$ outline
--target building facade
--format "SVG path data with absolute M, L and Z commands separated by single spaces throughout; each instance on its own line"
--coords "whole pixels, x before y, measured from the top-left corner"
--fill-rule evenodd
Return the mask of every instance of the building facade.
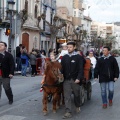
M 91 33 L 91 25 L 92 19 L 90 17 L 86 16 L 84 16 L 83 25 L 83 31 L 84 29 L 87 33 L 87 37 L 90 37 Z
M 53 24 L 53 20 L 54 16 L 56 13 L 56 0 L 41 0 L 41 5 L 40 9 L 41 15 L 43 12 L 46 16 L 45 20 L 51 24 L 52 25 Z M 51 32 L 50 27 L 45 21 L 41 20 L 40 27 L 41 25 L 41 29 L 45 32 L 41 32 L 40 39 L 40 41 L 41 47 L 47 51 L 48 51 L 49 47 Z
M 70 40 L 72 40 L 73 28 L 72 20 L 72 16 L 69 15 L 69 11 L 68 11 L 67 7 L 57 7 L 57 16 L 59 17 L 58 24 L 59 25 L 63 23 L 61 22 L 65 22 L 66 24 L 66 26 L 61 29 L 59 29 L 59 31 L 57 35 L 57 43 L 56 41 L 57 45 L 57 48 L 61 47 L 60 46 L 60 44 L 67 42 Z
M 116 38 L 116 42 L 114 47 L 116 48 L 114 49 L 119 49 L 120 51 L 120 26 L 119 25 L 115 25 L 114 28 L 114 33 Z
M 8 15 L 6 11 L 8 10 L 8 0 L 0 0 L 0 41 L 2 41 L 6 42 L 9 47 L 9 37 L 10 36 L 6 35 L 6 31 L 10 26 L 10 21 L 8 17 Z M 16 37 L 16 40 L 18 40 L 18 38 L 19 37 L 15 36 L 13 36 L 11 42 L 11 47 L 12 45 L 11 49 L 11 53 L 14 55 L 15 54 L 15 50 L 16 44 L 15 37 Z M 17 11 L 17 13 L 20 9 L 19 5 L 20 3 L 20 1 L 18 0 L 14 0 L 15 4 L 13 9 Z M 14 20 L 14 17 L 12 17 L 12 20 Z M 14 26 L 11 27 L 14 29 L 13 27 L 16 27 Z
M 30 52 L 33 48 L 36 49 L 40 49 L 40 30 L 37 23 L 38 22 L 37 19 L 39 15 L 40 17 L 40 12 L 41 2 L 38 0 L 34 1 L 36 0 L 20 0 L 20 11 L 25 10 L 26 10 L 27 14 L 25 15 L 27 15 L 27 19 L 23 24 L 21 27 L 21 31 L 19 35 L 19 42 L 25 46 L 28 52 Z
M 61 1 L 57 0 L 57 7 L 66 7 L 68 9 L 70 17 L 71 15 L 72 17 L 72 22 L 75 28 L 75 29 L 79 26 L 80 28 L 83 24 L 83 13 L 86 8 L 86 6 L 83 2 L 83 0 L 59 0 Z
M 94 21 L 91 23 L 91 34 L 95 34 L 96 36 L 100 36 L 104 38 L 106 38 L 108 36 L 113 36 L 114 34 L 114 24 L 110 23 L 112 24 L 103 23 Z

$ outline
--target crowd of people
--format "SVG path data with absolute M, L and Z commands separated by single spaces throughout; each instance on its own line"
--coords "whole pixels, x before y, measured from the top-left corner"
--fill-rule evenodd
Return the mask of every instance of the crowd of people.
M 108 107 L 107 106 L 109 101 L 109 106 L 112 106 L 113 104 L 114 87 L 114 83 L 119 77 L 119 69 L 118 64 L 116 60 L 110 53 L 110 48 L 106 46 L 103 48 L 103 52 L 99 58 L 97 56 L 94 52 L 94 51 L 90 50 L 85 56 L 82 51 L 76 49 L 76 47 L 75 42 L 70 42 L 62 44 L 62 46 L 57 55 L 56 51 L 54 49 L 50 49 L 49 52 L 48 57 L 50 57 L 51 62 L 58 61 L 62 66 L 61 73 L 63 74 L 64 78 L 63 87 L 64 91 L 65 103 L 65 113 L 63 117 L 63 119 L 69 118 L 72 117 L 71 99 L 71 95 L 73 92 L 74 96 L 74 101 L 76 108 L 76 112 L 79 113 L 80 111 L 80 95 L 79 93 L 80 89 L 79 85 L 84 78 L 84 65 L 86 61 L 84 60 L 87 58 L 91 60 L 92 78 L 96 80 L 99 79 L 99 81 L 101 89 L 102 102 L 102 106 L 104 109 Z M 9 105 L 13 103 L 13 96 L 12 91 L 10 85 L 10 79 L 13 77 L 14 73 L 14 68 L 15 66 L 13 57 L 10 53 L 6 51 L 7 47 L 6 43 L 1 41 L 0 44 L 0 97 L 1 95 L 1 85 L 3 84 L 4 89 L 9 101 Z M 17 72 L 21 71 L 21 75 L 23 76 L 27 76 L 26 72 L 28 65 L 29 64 L 30 64 L 32 69 L 31 73 L 31 77 L 37 75 L 36 66 L 36 62 L 37 58 L 45 58 L 46 54 L 45 50 L 41 49 L 41 52 L 40 50 L 32 49 L 32 50 L 28 55 L 26 48 L 26 47 L 21 44 L 16 48 Z M 42 84 L 44 84 L 45 75 L 43 70 L 43 79 L 41 83 Z M 107 88 L 108 90 L 108 100 L 107 97 Z M 42 61 L 43 63 L 46 61 Z

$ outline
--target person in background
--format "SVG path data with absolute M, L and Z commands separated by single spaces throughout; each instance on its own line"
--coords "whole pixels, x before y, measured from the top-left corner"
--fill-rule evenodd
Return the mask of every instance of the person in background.
M 91 49 L 91 51 L 89 51 L 89 55 L 86 57 L 89 58 L 91 61 L 91 69 L 92 75 L 92 79 L 94 79 L 94 72 L 95 66 L 97 62 L 96 58 L 94 57 L 94 53 Z
M 53 53 L 54 53 L 54 49 L 50 48 L 48 53 L 48 57 L 50 57 L 50 54 Z
M 7 44 L 4 42 L 0 41 L 0 99 L 1 97 L 2 84 L 3 86 L 3 87 L 7 96 L 8 100 L 9 100 L 9 104 L 12 104 L 13 102 L 13 95 L 12 90 L 10 86 L 10 79 L 13 77 L 14 73 L 15 65 L 13 57 L 10 53 L 6 51 L 7 47 Z
M 103 48 L 103 55 L 102 57 L 98 59 L 95 69 L 95 73 L 94 74 L 95 80 L 97 80 L 99 76 L 99 81 L 101 89 L 102 103 L 104 104 L 102 105 L 103 109 L 106 109 L 107 107 L 108 102 L 109 102 L 109 106 L 112 106 L 113 104 L 114 87 L 114 82 L 118 80 L 119 76 L 119 68 L 118 64 L 116 60 L 113 56 L 110 55 L 110 48 L 106 46 L 106 47 Z M 107 88 L 108 90 L 108 97 L 107 96 Z M 107 101 L 107 97 L 108 99 Z
M 35 77 L 36 74 L 37 76 L 36 65 L 36 60 L 37 60 L 36 56 L 37 54 L 35 50 L 33 49 L 30 55 L 29 55 L 31 67 L 32 68 L 31 77 Z
M 89 54 L 89 51 L 86 52 L 86 58 Z
M 83 66 L 84 66 L 86 62 L 85 57 L 82 51 L 81 50 L 77 50 L 78 53 L 81 57 L 82 55 L 83 61 Z
M 46 56 L 46 53 L 44 49 L 43 48 L 42 46 L 40 53 L 41 52 L 42 55 Z
M 21 60 L 22 66 L 22 71 L 21 72 L 22 76 L 26 76 L 27 77 L 26 73 L 27 69 L 29 62 L 28 64 L 29 58 L 29 57 L 27 53 L 27 51 L 25 47 L 26 46 L 22 46 Z
M 62 49 L 60 54 L 59 55 L 56 59 L 57 61 L 61 62 L 62 57 L 67 54 L 68 54 L 67 45 L 67 43 L 63 43 L 62 45 Z
M 21 73 L 21 54 L 22 44 L 18 44 L 20 45 L 16 47 L 16 58 L 17 68 L 17 72 L 20 73 Z

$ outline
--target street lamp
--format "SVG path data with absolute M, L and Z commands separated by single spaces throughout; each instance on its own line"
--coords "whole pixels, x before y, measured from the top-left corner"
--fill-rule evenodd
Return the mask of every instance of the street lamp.
M 9 40 L 8 44 L 9 42 L 8 50 L 11 54 L 11 46 L 12 32 L 12 17 L 13 15 L 15 2 L 12 0 L 8 0 L 8 8 L 7 12 L 9 13 L 10 19 L 10 33 L 8 41 Z
M 98 36 L 98 53 L 100 56 L 100 44 L 101 38 L 102 37 Z

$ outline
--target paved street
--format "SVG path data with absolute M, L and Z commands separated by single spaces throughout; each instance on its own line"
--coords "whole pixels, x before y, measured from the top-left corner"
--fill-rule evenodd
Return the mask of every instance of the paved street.
M 8 102 L 4 92 L 3 90 L 2 98 L 0 101 L 0 120 L 62 120 L 62 116 L 64 113 L 64 106 L 61 106 L 61 107 L 57 112 L 56 114 L 52 113 L 51 107 L 52 109 L 51 103 L 49 103 L 49 112 L 47 116 L 43 116 L 42 109 L 42 93 L 39 92 L 40 86 L 41 77 L 40 76 L 32 77 L 23 77 L 19 75 L 17 75 L 12 79 L 11 84 L 13 90 L 14 96 L 14 101 L 13 105 L 8 105 Z M 75 112 L 74 105 L 73 106 L 73 118 L 69 119 L 72 120 L 79 120 L 77 119 L 84 120 L 120 120 L 120 94 L 119 90 L 120 86 L 120 78 L 115 84 L 115 90 L 114 103 L 112 107 L 108 107 L 106 110 L 102 109 L 101 105 L 102 105 L 100 93 L 100 89 L 98 81 L 92 81 L 92 86 L 93 90 L 92 94 L 92 98 L 90 101 L 86 101 L 86 102 L 81 108 L 81 112 L 80 114 L 76 114 Z M 119 59 L 120 59 L 120 58 L 116 58 Z

